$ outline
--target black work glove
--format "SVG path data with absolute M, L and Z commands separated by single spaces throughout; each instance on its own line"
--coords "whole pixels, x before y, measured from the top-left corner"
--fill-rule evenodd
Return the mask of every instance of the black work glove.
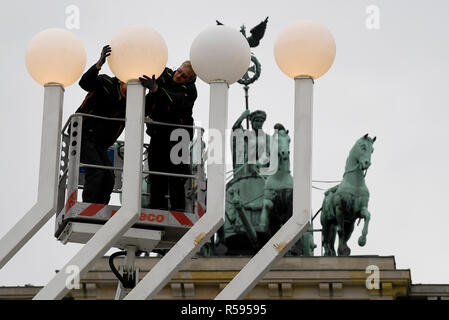
M 108 45 L 107 45 L 103 47 L 100 57 L 97 63 L 95 64 L 101 68 L 102 65 L 106 62 L 106 58 L 111 54 L 111 47 Z
M 152 76 L 152 78 L 147 77 L 149 76 L 143 75 L 144 76 L 139 78 L 139 79 L 141 83 L 144 87 L 149 89 L 150 93 L 154 93 L 158 90 L 158 86 L 156 82 L 155 75 Z

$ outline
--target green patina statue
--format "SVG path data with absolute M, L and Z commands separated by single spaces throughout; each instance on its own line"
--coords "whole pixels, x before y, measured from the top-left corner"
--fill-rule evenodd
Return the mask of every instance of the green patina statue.
M 273 236 L 292 215 L 293 191 L 293 178 L 290 171 L 290 138 L 286 129 L 280 124 L 276 124 L 275 126 L 277 141 L 278 157 L 277 169 L 275 173 L 268 176 L 264 188 L 264 194 L 263 207 L 261 215 L 261 226 L 269 231 L 270 236 Z M 313 251 L 316 246 L 313 241 L 313 233 L 310 229 L 292 248 L 286 255 L 298 255 L 313 256 Z
M 357 241 L 360 246 L 364 246 L 366 242 L 366 238 L 370 219 L 370 214 L 368 210 L 369 192 L 365 182 L 366 171 L 371 164 L 371 155 L 373 151 L 373 147 L 376 137 L 371 138 L 366 134 L 356 142 L 351 150 L 347 159 L 342 183 L 326 191 L 322 207 L 321 219 L 322 229 L 322 244 L 325 256 L 336 256 L 334 245 L 337 232 L 339 237 L 338 256 L 349 256 L 351 251 L 347 243 L 354 229 L 354 224 L 357 219 L 364 219 L 364 223 L 362 234 Z
M 265 133 L 262 128 L 266 118 L 266 112 L 259 110 L 252 112 L 245 110 L 234 124 L 231 142 L 231 148 L 233 155 L 233 176 L 226 186 L 226 216 L 225 223 L 218 233 L 219 244 L 222 244 L 217 253 L 231 255 L 254 255 L 269 238 L 268 231 L 260 226 L 260 220 L 263 203 L 265 180 L 259 173 L 257 162 L 261 156 L 269 155 L 269 146 L 270 136 Z M 252 130 L 243 130 L 242 123 L 246 118 L 250 118 Z
M 226 205 L 226 218 L 225 223 L 219 233 L 219 246 L 224 249 L 217 254 L 236 255 L 254 255 L 279 229 L 292 216 L 293 180 L 290 171 L 290 138 L 287 130 L 280 124 L 276 124 L 276 132 L 270 139 L 277 142 L 269 147 L 277 146 L 277 164 L 274 171 L 264 177 L 260 173 L 260 169 L 267 166 L 263 158 L 270 154 L 270 150 L 266 151 L 251 170 L 242 171 L 243 166 L 237 167 L 235 171 L 240 170 L 243 174 L 237 175 L 227 184 Z M 311 231 L 305 234 L 293 247 L 287 255 L 313 255 L 313 250 L 316 246 L 313 242 L 313 235 Z M 243 121 L 241 116 L 236 124 Z M 262 126 L 262 122 L 252 127 Z M 257 118 L 253 117 L 252 122 Z M 259 110 L 258 114 L 262 114 Z
M 260 109 L 253 112 L 249 110 L 245 110 L 233 125 L 232 130 L 232 136 L 231 149 L 233 157 L 234 178 L 242 176 L 259 175 L 256 166 L 257 161 L 262 157 L 269 158 L 270 136 L 264 132 L 263 125 L 266 119 L 266 113 Z M 252 130 L 243 130 L 242 121 L 248 118 L 251 123 Z
M 263 209 L 261 215 L 261 225 L 273 234 L 289 219 L 292 214 L 292 212 L 293 179 L 290 170 L 290 152 L 289 148 L 290 144 L 290 138 L 287 131 L 282 125 L 278 124 L 274 128 L 279 130 L 277 132 L 278 163 L 276 172 L 268 177 L 265 183 L 264 192 Z

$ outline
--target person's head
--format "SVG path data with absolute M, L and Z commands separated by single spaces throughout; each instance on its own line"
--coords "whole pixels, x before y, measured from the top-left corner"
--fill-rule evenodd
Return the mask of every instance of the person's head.
M 262 127 L 266 119 L 266 114 L 264 111 L 260 110 L 256 110 L 249 115 L 249 119 L 253 130 L 258 130 L 262 129 Z
M 195 80 L 196 80 L 196 75 L 191 65 L 190 61 L 186 61 L 178 68 L 173 76 L 173 81 L 176 83 L 182 83 L 191 82 Z

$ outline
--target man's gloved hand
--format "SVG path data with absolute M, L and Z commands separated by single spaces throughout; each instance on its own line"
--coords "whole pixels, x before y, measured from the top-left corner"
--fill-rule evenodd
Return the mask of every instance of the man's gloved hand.
M 149 76 L 143 75 L 144 76 L 139 78 L 139 79 L 141 83 L 144 87 L 149 89 L 150 93 L 154 93 L 157 92 L 158 88 L 158 86 L 156 82 L 155 75 L 152 76 L 152 78 L 147 77 Z
M 97 69 L 100 69 L 105 62 L 106 62 L 106 58 L 111 54 L 111 47 L 108 45 L 107 45 L 103 47 L 100 57 L 97 63 L 96 62 Z

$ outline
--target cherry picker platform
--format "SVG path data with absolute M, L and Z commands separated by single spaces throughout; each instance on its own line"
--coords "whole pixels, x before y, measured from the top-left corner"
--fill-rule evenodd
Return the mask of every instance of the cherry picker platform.
M 100 228 L 120 209 L 120 205 L 110 205 L 82 202 L 78 201 L 78 191 L 84 187 L 84 168 L 95 168 L 115 171 L 115 181 L 113 193 L 121 193 L 124 143 L 118 140 L 108 151 L 112 167 L 100 166 L 81 163 L 80 158 L 82 123 L 84 117 L 94 117 L 112 121 L 124 121 L 124 119 L 106 118 L 84 114 L 73 114 L 68 120 L 62 131 L 62 144 L 57 213 L 55 227 L 55 237 L 63 243 L 87 243 Z M 205 212 L 206 183 L 203 163 L 201 159 L 203 128 L 193 127 L 196 133 L 195 139 L 191 146 L 191 157 L 200 161 L 192 161 L 191 170 L 192 174 L 186 175 L 143 170 L 142 203 L 147 205 L 149 196 L 146 190 L 146 181 L 151 181 L 151 175 L 178 176 L 188 178 L 185 185 L 186 203 L 186 212 L 142 208 L 139 219 L 113 246 L 122 250 L 132 246 L 138 251 L 150 252 L 154 249 L 170 249 Z M 163 125 L 171 125 L 151 121 L 147 118 L 147 122 Z M 143 160 L 143 169 L 147 168 L 147 161 Z M 144 149 L 148 145 L 143 145 Z

